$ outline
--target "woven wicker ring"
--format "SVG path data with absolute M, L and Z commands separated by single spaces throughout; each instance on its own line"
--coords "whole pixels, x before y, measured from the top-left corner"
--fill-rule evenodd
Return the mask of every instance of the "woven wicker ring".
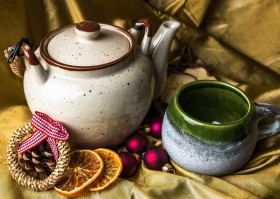
M 43 180 L 39 180 L 34 178 L 30 176 L 24 171 L 19 163 L 18 156 L 18 149 L 19 145 L 22 141 L 25 136 L 34 132 L 34 130 L 30 123 L 26 123 L 15 131 L 13 133 L 10 139 L 7 149 L 7 156 L 8 166 L 11 173 L 13 179 L 16 180 L 19 185 L 27 187 L 33 190 L 38 191 L 47 190 L 53 187 L 60 180 L 64 173 L 67 167 L 70 160 L 69 153 L 70 149 L 67 142 L 63 141 L 56 141 L 59 153 L 59 157 L 54 170 L 47 178 Z

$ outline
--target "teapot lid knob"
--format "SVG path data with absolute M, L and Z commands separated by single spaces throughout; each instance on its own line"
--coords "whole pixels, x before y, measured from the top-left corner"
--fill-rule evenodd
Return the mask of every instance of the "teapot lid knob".
M 79 38 L 87 40 L 91 40 L 96 39 L 100 32 L 100 26 L 97 22 L 91 21 L 82 21 L 84 22 L 77 23 L 75 27 L 75 31 L 76 33 Z

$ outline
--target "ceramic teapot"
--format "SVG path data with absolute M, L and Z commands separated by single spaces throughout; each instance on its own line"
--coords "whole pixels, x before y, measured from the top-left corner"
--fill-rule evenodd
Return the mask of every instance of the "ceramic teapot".
M 23 41 L 20 45 L 20 53 L 24 55 L 26 68 L 23 79 L 25 97 L 32 112 L 39 111 L 45 113 L 55 120 L 59 121 L 66 127 L 70 134 L 69 143 L 74 147 L 86 148 L 113 147 L 124 141 L 129 134 L 136 130 L 146 115 L 153 100 L 161 94 L 166 80 L 168 55 L 173 38 L 181 23 L 174 21 L 167 21 L 161 25 L 156 34 L 152 38 L 152 25 L 148 19 L 139 19 L 132 24 L 132 28 L 128 31 L 116 26 L 92 21 L 86 21 L 60 28 L 49 33 L 42 40 L 38 49 L 34 53 L 29 42 Z M 142 27 L 146 29 L 141 45 L 137 45 L 138 37 Z

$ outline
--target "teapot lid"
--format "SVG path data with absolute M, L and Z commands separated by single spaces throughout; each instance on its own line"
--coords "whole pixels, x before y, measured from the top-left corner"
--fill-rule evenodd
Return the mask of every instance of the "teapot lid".
M 40 45 L 40 51 L 43 58 L 50 64 L 71 70 L 93 70 L 113 65 L 127 57 L 132 51 L 134 47 L 133 39 L 129 33 L 121 28 L 111 25 L 89 21 L 86 21 L 79 23 L 62 28 L 54 31 L 45 36 Z

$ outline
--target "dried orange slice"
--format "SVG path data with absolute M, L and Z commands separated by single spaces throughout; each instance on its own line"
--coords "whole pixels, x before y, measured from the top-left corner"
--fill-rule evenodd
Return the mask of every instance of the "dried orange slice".
M 90 191 L 99 191 L 104 189 L 114 182 L 119 176 L 122 170 L 123 166 L 122 161 L 118 154 L 110 149 L 100 148 L 95 150 L 94 151 L 100 155 L 104 163 L 104 170 L 103 172 L 96 182 L 92 183 L 92 185 L 90 185 Z
M 91 150 L 77 150 L 70 153 L 70 162 L 67 169 L 62 178 L 55 186 L 54 189 L 60 194 L 69 197 L 74 197 L 82 193 L 84 188 L 85 188 L 96 180 L 101 174 L 104 168 L 104 164 L 102 158 L 95 152 Z

